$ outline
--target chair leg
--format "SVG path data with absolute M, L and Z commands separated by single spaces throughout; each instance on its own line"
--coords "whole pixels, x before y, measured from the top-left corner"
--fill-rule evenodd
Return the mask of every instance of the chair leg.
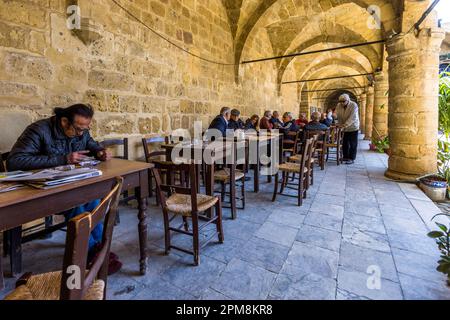
M 298 206 L 302 206 L 303 204 L 303 192 L 304 180 L 305 174 L 300 173 L 298 189 Z M 308 172 L 306 175 L 307 179 L 308 177 Z
M 230 203 L 232 218 L 234 221 L 237 217 L 236 198 L 236 182 L 232 183 L 231 181 L 230 184 Z
M 340 149 L 339 144 L 336 148 L 336 152 L 337 166 L 339 166 L 341 161 L 340 156 Z
M 245 178 L 246 177 L 242 178 L 241 190 L 242 196 L 241 194 L 242 198 L 242 207 L 243 211 L 245 208 Z
M 306 185 L 307 181 L 306 179 L 302 182 L 304 183 L 303 188 L 303 198 L 306 199 L 307 197 L 307 189 Z
M 164 233 L 165 239 L 165 254 L 167 255 L 170 253 L 171 239 L 169 226 L 170 222 L 169 219 L 168 212 L 164 210 L 163 213 L 164 225 L 165 235 Z
M 221 203 L 219 200 L 216 204 L 215 208 L 217 217 L 216 224 L 216 231 L 217 229 L 219 243 L 223 243 L 224 242 L 224 238 L 222 220 L 222 208 Z
M 153 197 L 153 174 L 150 173 L 149 176 L 149 182 L 148 180 L 149 186 L 149 196 L 150 198 Z
M 198 218 L 194 215 L 197 215 L 197 213 L 192 213 L 193 217 L 192 216 L 193 234 L 193 245 L 194 261 L 194 265 L 197 266 L 198 266 L 200 262 L 199 249 L 199 233 Z
M 273 203 L 276 199 L 276 198 L 278 191 L 279 174 L 278 171 L 275 175 L 274 189 L 272 201 Z
M 282 175 L 282 182 L 280 192 L 281 195 L 283 193 L 285 188 L 287 185 L 289 178 L 289 173 L 285 172 L 283 172 Z
M 225 182 L 221 181 L 220 183 L 221 187 L 221 201 L 224 202 L 225 200 L 226 191 L 225 188 L 226 187 Z
M 183 223 L 185 231 L 189 231 L 189 225 L 187 217 L 183 216 Z

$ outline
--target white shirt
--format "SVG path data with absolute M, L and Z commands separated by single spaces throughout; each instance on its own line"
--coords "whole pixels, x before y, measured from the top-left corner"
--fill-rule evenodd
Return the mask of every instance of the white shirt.
M 354 101 L 350 101 L 346 107 L 344 107 L 343 103 L 339 103 L 336 109 L 337 117 L 340 125 L 344 126 L 344 132 L 350 132 L 359 131 L 360 127 L 359 113 L 358 106 Z

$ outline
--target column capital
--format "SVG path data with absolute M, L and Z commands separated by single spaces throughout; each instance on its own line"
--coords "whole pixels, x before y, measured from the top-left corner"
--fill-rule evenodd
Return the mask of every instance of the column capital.
M 365 92 L 366 90 L 366 94 L 369 96 L 374 94 L 374 87 L 372 86 L 367 86 Z
M 446 33 L 442 28 L 436 28 L 425 28 L 420 30 L 418 34 L 414 32 L 406 33 L 402 33 L 395 35 L 391 38 L 386 41 L 386 49 L 388 53 L 387 61 L 393 60 L 393 57 L 397 56 L 409 51 L 424 49 L 425 48 L 433 51 L 440 52 L 441 45 Z
M 375 83 L 375 84 L 380 82 L 384 82 L 388 80 L 388 74 L 387 70 L 381 70 L 383 71 L 378 71 L 374 73 Z

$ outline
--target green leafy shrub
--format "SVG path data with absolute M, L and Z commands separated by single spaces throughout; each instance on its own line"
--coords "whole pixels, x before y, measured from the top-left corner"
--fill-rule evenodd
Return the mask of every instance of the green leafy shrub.
M 388 136 L 384 136 L 386 137 L 374 138 L 372 139 L 372 143 L 375 147 L 378 152 L 380 153 L 384 153 L 386 149 L 389 149 L 390 147 L 389 138 Z
M 441 258 L 438 262 L 438 266 L 436 270 L 446 275 L 447 277 L 447 284 L 450 285 L 450 231 L 448 227 L 440 223 L 435 222 L 440 230 L 438 231 L 433 231 L 427 234 L 429 237 L 435 239 L 439 250 L 441 254 L 440 258 Z M 438 214 L 433 219 L 438 216 L 445 216 L 450 217 L 450 214 Z

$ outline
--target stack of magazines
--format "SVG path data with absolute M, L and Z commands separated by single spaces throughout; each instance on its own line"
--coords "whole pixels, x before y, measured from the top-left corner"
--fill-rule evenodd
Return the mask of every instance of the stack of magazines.
M 29 185 L 41 189 L 47 189 L 94 177 L 102 176 L 102 172 L 99 170 L 91 168 L 69 168 L 61 167 L 63 168 L 47 169 L 35 172 L 26 172 L 20 171 L 5 173 L 0 173 L 0 192 L 5 192 L 15 190 L 25 185 Z

